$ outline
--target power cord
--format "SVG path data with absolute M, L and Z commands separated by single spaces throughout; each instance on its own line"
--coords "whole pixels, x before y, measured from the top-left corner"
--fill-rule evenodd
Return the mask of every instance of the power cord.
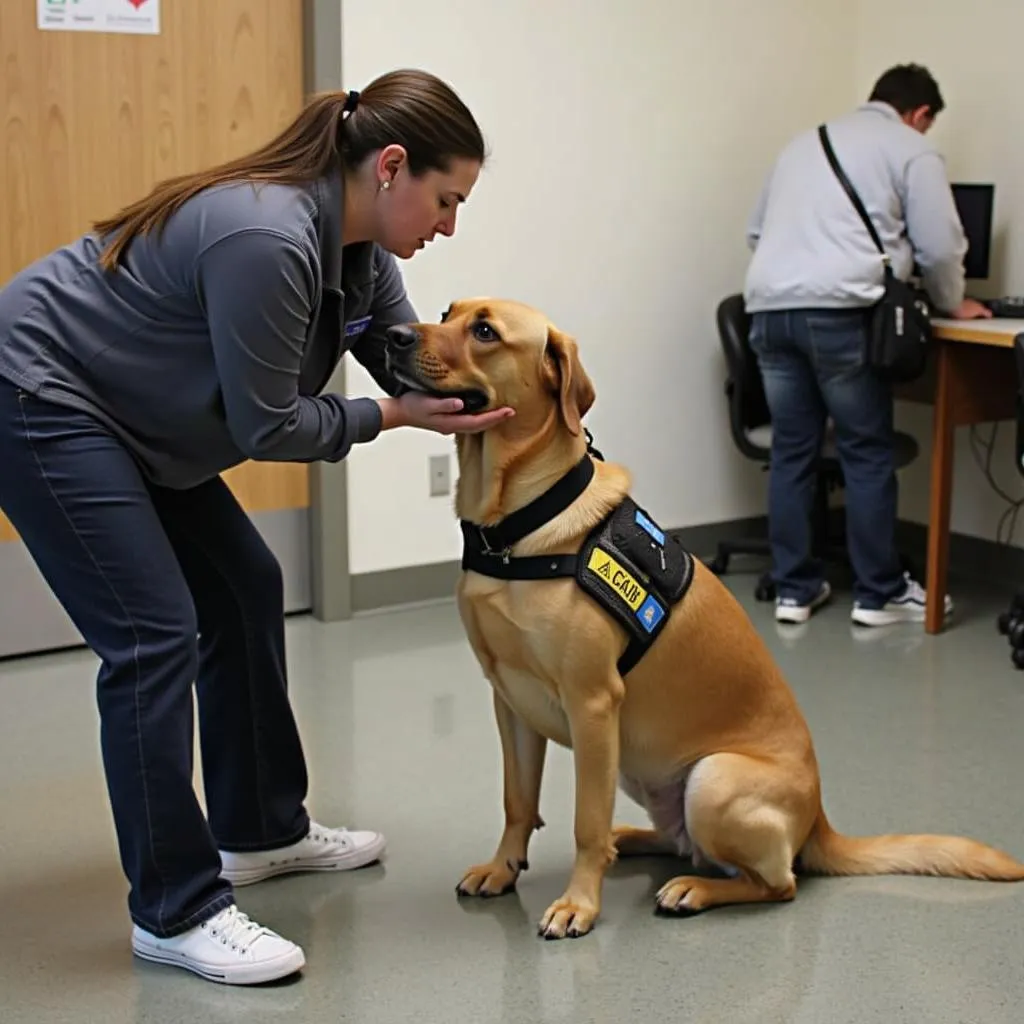
M 998 522 L 995 541 L 1003 546 L 1012 544 L 1020 511 L 1024 504 L 1024 497 L 1014 498 L 1003 489 L 995 479 L 992 469 L 993 458 L 1000 425 L 997 421 L 992 426 L 988 439 L 982 437 L 978 426 L 972 425 L 970 429 L 970 438 L 973 457 L 991 488 L 1007 505 Z

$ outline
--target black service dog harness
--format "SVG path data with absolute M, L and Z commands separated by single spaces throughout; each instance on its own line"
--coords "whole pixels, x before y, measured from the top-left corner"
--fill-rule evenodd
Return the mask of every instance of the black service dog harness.
M 648 650 L 668 622 L 674 605 L 689 590 L 694 574 L 694 557 L 652 520 L 629 496 L 588 534 L 578 554 L 512 557 L 512 546 L 565 511 L 586 489 L 595 473 L 593 459 L 603 457 L 590 446 L 583 458 L 547 492 L 493 526 L 481 526 L 462 520 L 463 548 L 462 569 L 493 578 L 507 580 L 539 580 L 572 577 L 583 591 L 625 628 L 630 641 L 617 666 L 624 677 Z

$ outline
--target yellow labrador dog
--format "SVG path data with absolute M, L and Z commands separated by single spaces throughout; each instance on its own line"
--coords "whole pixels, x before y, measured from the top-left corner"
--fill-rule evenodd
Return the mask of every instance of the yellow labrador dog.
M 510 890 L 526 865 L 531 833 L 540 826 L 539 797 L 547 741 L 572 749 L 575 769 L 575 860 L 567 889 L 543 916 L 539 928 L 548 939 L 584 935 L 599 915 L 604 874 L 617 855 L 672 852 L 719 870 L 671 879 L 656 896 L 658 910 L 687 915 L 725 904 L 791 900 L 797 891 L 794 869 L 833 875 L 908 873 L 995 880 L 1024 880 L 1024 864 L 995 849 L 966 838 L 921 835 L 851 838 L 833 831 L 822 808 L 819 771 L 809 730 L 793 694 L 747 615 L 723 584 L 661 531 L 641 509 L 628 503 L 631 484 L 626 468 L 591 457 L 582 420 L 596 397 L 573 340 L 555 328 L 541 312 L 515 302 L 481 299 L 455 302 L 439 324 L 413 324 L 391 329 L 388 365 L 408 386 L 439 395 L 460 395 L 469 410 L 510 406 L 517 414 L 482 434 L 457 436 L 459 471 L 456 506 L 467 544 L 457 597 L 468 639 L 491 686 L 504 764 L 504 830 L 493 859 L 468 869 L 457 888 L 464 895 L 495 896 Z M 612 818 L 617 785 L 647 810 L 653 829 L 614 828 Z M 647 554 L 636 546 L 635 522 L 646 530 Z M 612 514 L 625 506 L 630 522 Z

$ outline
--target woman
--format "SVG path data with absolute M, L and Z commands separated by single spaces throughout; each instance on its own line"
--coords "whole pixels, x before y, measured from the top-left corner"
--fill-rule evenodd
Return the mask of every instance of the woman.
M 123 869 L 129 881 L 134 952 L 147 959 L 184 967 L 212 980 L 240 984 L 272 981 L 304 966 L 303 950 L 250 920 L 235 907 L 233 887 L 287 871 L 347 869 L 377 860 L 385 847 L 381 835 L 321 827 L 305 812 L 306 765 L 286 690 L 282 577 L 275 559 L 218 474 L 244 460 L 335 461 L 384 430 L 410 425 L 443 433 L 483 430 L 511 411 L 459 415 L 460 402 L 404 392 L 388 373 L 382 349 L 388 326 L 415 319 L 393 256 L 410 257 L 439 234 L 453 235 L 458 205 L 467 199 L 486 157 L 481 133 L 470 112 L 446 84 L 423 72 L 384 74 L 363 91 L 320 95 L 272 143 L 222 167 L 162 183 L 148 196 L 18 274 L 0 295 L 0 503 L 53 591 L 101 663 L 98 690 L 103 760 Z M 319 394 L 345 350 L 350 350 L 390 396 L 381 400 Z M 198 698 L 208 821 L 192 789 L 192 683 Z

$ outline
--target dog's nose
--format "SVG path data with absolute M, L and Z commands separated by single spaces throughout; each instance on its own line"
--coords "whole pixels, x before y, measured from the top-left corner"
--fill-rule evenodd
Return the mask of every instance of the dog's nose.
M 415 345 L 419 339 L 419 333 L 415 328 L 409 325 L 396 325 L 389 328 L 387 332 L 387 338 L 388 344 L 397 350 L 409 349 Z

